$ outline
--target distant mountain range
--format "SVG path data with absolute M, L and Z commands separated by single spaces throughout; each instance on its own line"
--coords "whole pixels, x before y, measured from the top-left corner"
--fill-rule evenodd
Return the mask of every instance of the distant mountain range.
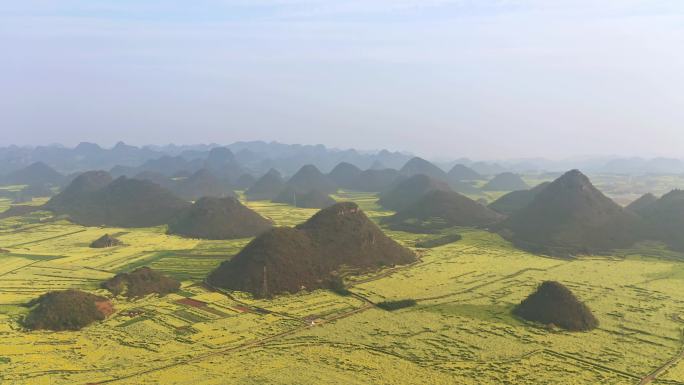
M 363 152 L 352 149 L 342 150 L 328 148 L 322 145 L 313 145 L 285 144 L 274 142 L 252 141 L 254 142 L 238 142 L 225 146 L 216 144 L 184 146 L 173 145 L 136 147 L 120 142 L 111 148 L 105 148 L 93 143 L 81 143 L 72 149 L 58 145 L 31 147 L 20 147 L 16 146 L 0 147 L 0 175 L 8 175 L 33 163 L 41 162 L 50 166 L 61 173 L 68 174 L 96 169 L 110 170 L 116 175 L 127 175 L 147 171 L 162 172 L 165 165 L 173 163 L 177 169 L 184 167 L 190 172 L 198 171 L 210 157 L 211 150 L 223 147 L 229 150 L 237 163 L 247 172 L 260 176 L 272 168 L 276 168 L 285 175 L 292 175 L 304 165 L 313 164 L 326 174 L 341 162 L 347 162 L 363 169 L 368 169 L 374 164 L 381 164 L 385 167 L 399 169 L 412 158 L 411 154 L 382 150 L 375 152 Z
M 323 145 L 306 145 L 259 141 L 237 142 L 224 146 L 218 144 L 147 146 L 137 147 L 120 142 L 110 148 L 104 148 L 94 143 L 83 142 L 72 148 L 56 145 L 29 147 L 9 146 L 0 148 L 0 176 L 8 176 L 16 171 L 38 162 L 45 164 L 65 175 L 96 169 L 111 171 L 114 176 L 123 175 L 131 176 L 144 171 L 163 172 L 165 168 L 192 173 L 212 162 L 212 150 L 217 148 L 230 150 L 230 154 L 219 154 L 224 157 L 228 156 L 234 163 L 233 173 L 242 172 L 253 175 L 262 175 L 273 167 L 286 176 L 291 176 L 305 164 L 313 164 L 324 173 L 328 173 L 342 161 L 362 169 L 402 169 L 414 156 L 405 152 L 392 152 L 387 150 L 369 151 L 331 149 Z M 570 169 L 578 168 L 590 173 L 630 174 L 634 175 L 649 174 L 684 174 L 684 160 L 669 158 L 647 158 L 594 157 L 585 159 L 552 160 L 537 158 L 491 161 L 473 161 L 464 157 L 450 161 L 434 161 L 440 170 L 433 170 L 440 175 L 456 166 L 466 166 L 478 174 L 491 176 L 505 172 L 527 173 L 558 173 Z M 409 166 L 421 167 L 421 163 Z M 230 175 L 233 180 L 237 175 Z

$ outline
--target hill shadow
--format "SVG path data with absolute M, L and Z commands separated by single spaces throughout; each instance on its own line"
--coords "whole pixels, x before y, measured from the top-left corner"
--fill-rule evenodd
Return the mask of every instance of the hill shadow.
M 512 315 L 512 311 L 515 305 L 511 304 L 477 305 L 479 304 L 448 303 L 434 305 L 424 305 L 416 307 L 416 310 L 436 313 L 446 315 L 452 315 L 470 318 L 490 322 L 494 321 L 516 326 L 524 324 Z

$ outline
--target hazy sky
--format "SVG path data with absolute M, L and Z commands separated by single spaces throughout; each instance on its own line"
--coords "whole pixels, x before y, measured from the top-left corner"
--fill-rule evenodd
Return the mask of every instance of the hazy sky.
M 684 157 L 684 0 L 231 0 L 3 0 L 0 6 L 0 145 L 95 142 L 107 145 L 122 140 L 132 144 L 201 143 L 262 139 L 294 143 L 321 143 L 335 147 L 404 149 L 431 157 L 505 158 L 538 156 L 553 157 L 604 154 Z

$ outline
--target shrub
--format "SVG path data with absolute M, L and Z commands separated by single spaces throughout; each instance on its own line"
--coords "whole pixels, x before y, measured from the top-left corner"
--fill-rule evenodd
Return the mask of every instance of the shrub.
M 418 303 L 413 299 L 401 299 L 403 300 L 388 301 L 384 301 L 376 304 L 377 307 L 387 311 L 392 311 L 401 309 L 414 306 Z

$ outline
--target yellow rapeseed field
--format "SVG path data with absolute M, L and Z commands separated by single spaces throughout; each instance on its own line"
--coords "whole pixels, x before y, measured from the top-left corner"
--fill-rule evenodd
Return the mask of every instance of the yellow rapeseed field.
M 250 240 L 206 241 L 166 235 L 164 227 L 135 229 L 82 227 L 43 212 L 0 221 L 0 248 L 9 251 L 0 255 L 0 384 L 264 384 L 635 384 L 659 367 L 665 369 L 654 383 L 684 383 L 684 364 L 677 359 L 683 348 L 684 304 L 684 259 L 651 244 L 605 256 L 563 260 L 529 254 L 515 249 L 496 235 L 474 229 L 449 229 L 463 235 L 462 241 L 419 252 L 419 263 L 360 276 L 346 275 L 354 296 L 342 296 L 323 290 L 281 296 L 271 299 L 255 299 L 244 293 L 213 291 L 202 284 L 207 273 L 240 250 Z M 150 266 L 183 280 L 180 292 L 163 297 L 151 296 L 136 300 L 114 297 L 115 315 L 77 332 L 23 331 L 21 321 L 28 309 L 22 304 L 50 290 L 77 288 L 108 296 L 98 284 L 120 271 L 128 271 L 140 266 Z M 601 327 L 588 333 L 570 333 L 524 322 L 512 316 L 510 309 L 544 280 L 558 280 L 573 290 L 597 315 Z M 316 211 L 267 202 L 245 202 L 250 207 L 285 227 L 304 221 Z M 373 194 L 340 192 L 335 199 L 356 201 L 375 220 L 390 213 L 380 210 Z M 414 298 L 418 305 L 389 313 L 372 306 L 370 302 Z M 117 236 L 125 245 L 104 249 L 89 249 L 89 242 L 106 233 Z M 424 236 L 387 230 L 389 235 L 409 247 Z

